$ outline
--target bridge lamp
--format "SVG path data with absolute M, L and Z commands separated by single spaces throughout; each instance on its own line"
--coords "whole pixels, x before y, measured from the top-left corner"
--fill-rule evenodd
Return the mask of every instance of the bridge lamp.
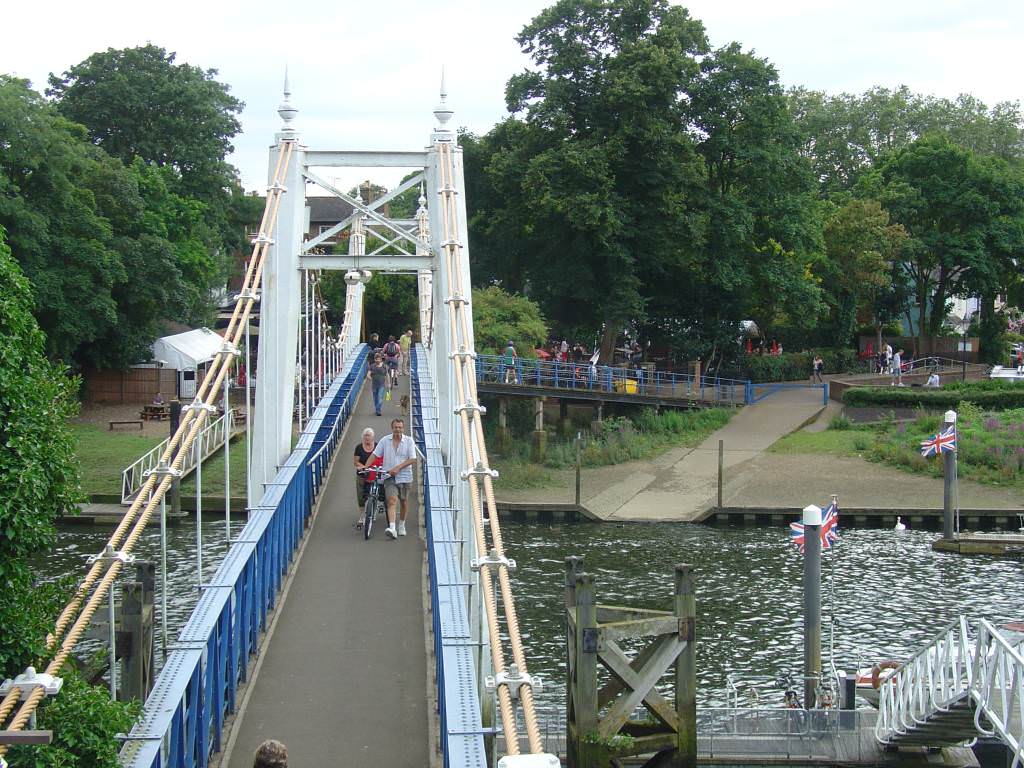
M 344 276 L 345 283 L 350 286 L 354 286 L 362 281 L 362 273 L 357 270 L 349 270 Z
M 373 275 L 372 271 L 365 269 L 360 270 L 362 277 L 363 283 L 369 282 Z

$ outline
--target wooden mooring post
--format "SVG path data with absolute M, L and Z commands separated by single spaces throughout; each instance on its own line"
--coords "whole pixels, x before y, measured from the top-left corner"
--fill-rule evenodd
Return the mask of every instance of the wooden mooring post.
M 567 765 L 571 768 L 611 768 L 617 758 L 663 752 L 661 765 L 691 768 L 696 765 L 695 605 L 693 571 L 690 565 L 676 565 L 673 611 L 664 611 L 595 604 L 593 577 L 582 571 L 582 558 L 566 558 L 565 591 L 567 622 Z M 671 702 L 655 689 L 658 680 L 670 670 L 674 672 L 675 702 Z M 644 638 L 648 643 L 632 658 L 623 649 L 623 644 L 633 645 Z M 642 721 L 629 719 L 639 704 L 644 706 L 650 716 Z M 598 662 L 611 674 L 606 683 L 599 687 Z

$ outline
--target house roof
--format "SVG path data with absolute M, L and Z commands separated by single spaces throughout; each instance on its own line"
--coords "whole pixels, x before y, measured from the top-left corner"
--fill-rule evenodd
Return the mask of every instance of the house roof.
M 310 209 L 310 222 L 335 224 L 349 216 L 353 210 L 352 206 L 339 198 L 332 196 L 309 196 L 305 199 Z

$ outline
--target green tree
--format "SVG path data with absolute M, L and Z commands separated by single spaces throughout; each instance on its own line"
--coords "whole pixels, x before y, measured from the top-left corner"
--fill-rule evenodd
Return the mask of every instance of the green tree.
M 236 175 L 223 158 L 232 150 L 231 139 L 241 131 L 237 116 L 245 105 L 230 94 L 228 86 L 215 80 L 216 70 L 175 63 L 176 54 L 149 43 L 135 48 L 111 49 L 93 54 L 58 77 L 50 74 L 46 95 L 54 99 L 61 114 L 86 127 L 92 141 L 128 166 L 137 157 L 159 166 L 171 166 L 180 174 L 183 193 L 204 200 L 229 188 Z
M 473 325 L 476 351 L 488 354 L 499 354 L 510 340 L 515 344 L 518 354 L 524 357 L 533 357 L 535 348 L 543 344 L 547 338 L 548 330 L 540 309 L 537 304 L 524 297 L 508 293 L 495 285 L 484 288 L 474 288 L 472 292 Z
M 561 0 L 531 21 L 516 39 L 537 68 L 512 77 L 505 92 L 510 112 L 523 117 L 498 128 L 501 144 L 487 163 L 497 188 L 512 193 L 503 203 L 494 195 L 489 200 L 506 209 L 498 221 L 515 220 L 513 236 L 521 236 L 522 284 L 502 283 L 508 290 L 521 290 L 539 301 L 557 325 L 569 328 L 583 321 L 594 329 L 603 326 L 602 353 L 607 360 L 619 329 L 645 315 L 644 283 L 683 268 L 685 251 L 679 245 L 692 239 L 692 222 L 684 203 L 684 191 L 696 181 L 696 160 L 691 143 L 682 131 L 684 112 L 681 93 L 700 70 L 696 57 L 708 51 L 703 27 L 684 10 L 661 0 Z
M 35 311 L 46 336 L 49 355 L 70 361 L 80 346 L 95 341 L 117 321 L 117 308 L 111 292 L 115 283 L 127 277 L 120 258 L 112 243 L 112 225 L 100 214 L 91 184 L 103 178 L 110 168 L 104 155 L 86 142 L 84 130 L 54 113 L 24 81 L 0 76 L 0 224 L 8 233 L 8 243 L 39 298 Z
M 241 130 L 237 116 L 245 105 L 230 94 L 230 87 L 214 79 L 218 71 L 175 62 L 176 54 L 151 44 L 134 48 L 110 49 L 92 55 L 59 76 L 51 75 L 47 92 L 62 115 L 86 127 L 90 141 L 129 166 L 137 159 L 172 172 L 162 175 L 168 192 L 190 209 L 184 212 L 190 233 L 182 241 L 171 237 L 183 277 L 195 290 L 187 300 L 189 321 L 202 321 L 211 312 L 209 291 L 224 280 L 232 254 L 247 250 L 246 229 L 254 227 L 259 217 L 245 202 L 235 169 L 224 159 L 232 149 L 231 139 Z M 196 226 L 196 215 L 204 226 Z
M 881 200 L 890 216 L 907 231 L 899 262 L 913 290 L 922 349 L 926 346 L 924 337 L 939 335 L 948 312 L 949 299 L 974 295 L 992 296 L 1007 283 L 1018 268 L 1024 245 L 1022 222 L 1024 218 L 1024 186 L 1020 173 L 998 158 L 979 158 L 940 135 L 918 140 L 905 149 L 887 156 L 876 171 L 864 177 L 858 189 Z
M 900 225 L 890 223 L 889 216 L 878 201 L 869 199 L 854 199 L 835 210 L 824 227 L 825 258 L 818 265 L 825 297 L 831 308 L 835 337 L 842 347 L 850 342 L 859 317 L 868 318 L 880 340 L 882 327 L 891 317 L 887 293 L 891 289 L 893 266 L 896 262 L 906 233 Z
M 875 87 L 859 95 L 845 94 L 833 95 L 801 88 L 789 91 L 790 106 L 801 132 L 803 154 L 810 159 L 824 195 L 831 196 L 851 190 L 862 175 L 876 165 L 884 154 L 903 149 L 928 134 L 941 133 L 956 145 L 980 155 L 993 156 L 1009 161 L 1024 159 L 1024 121 L 1018 103 L 1002 102 L 991 108 L 972 96 L 963 94 L 953 100 L 914 93 L 906 85 L 893 89 Z
M 40 616 L 32 607 L 30 558 L 50 546 L 55 537 L 54 518 L 73 511 L 80 494 L 73 440 L 66 422 L 76 412 L 75 382 L 67 378 L 66 371 L 45 359 L 43 336 L 31 312 L 33 300 L 29 284 L 11 255 L 0 230 L 0 316 L 0 439 L 0 532 L 0 582 L 6 586 L 0 593 L 0 626 L 5 627 L 0 642 L 0 673 L 18 673 L 43 650 L 39 643 L 45 636 L 39 624 Z

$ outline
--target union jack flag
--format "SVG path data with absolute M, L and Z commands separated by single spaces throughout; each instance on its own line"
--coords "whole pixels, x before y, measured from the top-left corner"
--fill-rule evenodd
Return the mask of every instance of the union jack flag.
M 942 432 L 927 440 L 921 441 L 921 450 L 922 456 L 927 457 L 945 452 L 955 452 L 957 448 L 956 441 L 957 440 L 955 424 L 950 426 Z
M 821 545 L 823 550 L 829 549 L 833 543 L 838 541 L 838 510 L 836 502 L 832 502 L 822 513 L 822 522 L 820 530 Z M 804 552 L 805 546 L 804 527 L 802 523 L 795 522 L 790 524 L 792 542 L 797 546 L 800 552 Z

